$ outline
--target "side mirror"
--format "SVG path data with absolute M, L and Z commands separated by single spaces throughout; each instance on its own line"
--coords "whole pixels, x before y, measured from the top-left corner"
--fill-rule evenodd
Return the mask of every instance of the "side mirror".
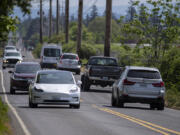
M 10 71 L 7 72 L 11 74 L 14 72 L 10 70 Z
M 80 86 L 82 83 L 79 79 L 77 82 L 77 86 L 78 84 Z

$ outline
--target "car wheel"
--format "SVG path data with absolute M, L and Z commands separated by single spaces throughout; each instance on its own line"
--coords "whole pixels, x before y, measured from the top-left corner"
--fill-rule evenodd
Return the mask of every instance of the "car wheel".
M 153 110 L 156 108 L 156 105 L 152 103 L 150 105 L 150 109 Z
M 5 69 L 7 68 L 3 66 L 2 68 Z
M 29 97 L 29 107 L 32 108 L 37 108 L 38 106 L 38 104 L 32 103 L 31 99 Z
M 89 91 L 90 87 L 90 84 L 88 80 L 90 79 L 88 79 L 85 77 L 84 77 L 82 85 L 82 90 L 85 91 Z
M 164 101 L 163 103 L 159 103 L 157 107 L 158 110 L 164 110 Z
M 10 94 L 15 94 L 15 89 L 12 88 L 12 85 L 10 88 Z
M 114 97 L 114 89 L 112 92 L 111 100 L 111 104 L 114 108 L 116 105 L 116 101 Z
M 80 104 L 76 104 L 78 105 L 70 105 L 70 109 L 71 108 L 79 109 L 80 108 Z
M 118 107 L 123 108 L 124 106 L 124 102 L 120 99 L 119 98 L 119 94 L 117 92 L 116 105 Z
M 76 74 L 79 75 L 80 75 L 80 71 L 76 71 Z

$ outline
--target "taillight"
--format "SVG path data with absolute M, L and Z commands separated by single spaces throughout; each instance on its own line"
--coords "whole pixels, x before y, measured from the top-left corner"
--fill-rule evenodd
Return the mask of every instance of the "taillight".
M 164 87 L 164 82 L 159 82 L 161 83 L 153 83 L 152 85 L 155 87 Z
M 128 81 L 126 78 L 123 82 L 123 85 L 134 85 L 135 83 L 136 82 Z
M 77 55 L 76 59 L 79 61 L 79 57 Z

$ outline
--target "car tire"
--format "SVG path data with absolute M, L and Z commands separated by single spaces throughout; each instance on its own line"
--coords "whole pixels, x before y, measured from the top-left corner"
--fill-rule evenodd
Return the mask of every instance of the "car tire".
M 150 104 L 150 109 L 153 110 L 156 108 L 156 105 L 153 103 Z
M 70 105 L 70 108 L 79 109 L 80 108 L 80 104 L 76 104 L 78 105 Z
M 12 88 L 12 86 L 10 86 L 10 94 L 15 94 L 15 89 Z
M 82 90 L 85 91 L 89 91 L 90 87 L 89 79 L 86 77 L 84 77 L 82 84 Z
M 79 75 L 80 75 L 80 71 L 76 71 L 76 74 Z
M 114 97 L 114 91 L 112 90 L 111 103 L 111 104 L 114 108 L 116 105 L 116 101 Z
M 158 110 L 164 110 L 164 101 L 163 103 L 159 103 L 157 107 Z
M 5 69 L 7 68 L 3 66 L 2 68 Z
M 29 97 L 29 107 L 32 108 L 37 108 L 38 106 L 38 104 L 32 103 L 31 99 Z
M 122 108 L 124 107 L 124 103 L 123 100 L 119 98 L 119 95 L 117 91 L 117 93 L 116 106 Z

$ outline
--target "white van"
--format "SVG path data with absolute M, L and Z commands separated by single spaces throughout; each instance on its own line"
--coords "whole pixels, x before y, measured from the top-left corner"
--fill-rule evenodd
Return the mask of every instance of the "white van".
M 62 49 L 61 45 L 53 44 L 47 44 L 48 45 L 44 45 L 42 48 L 41 53 L 41 59 L 40 63 L 42 68 L 55 68 L 57 67 L 57 63 L 58 63 L 62 54 Z

